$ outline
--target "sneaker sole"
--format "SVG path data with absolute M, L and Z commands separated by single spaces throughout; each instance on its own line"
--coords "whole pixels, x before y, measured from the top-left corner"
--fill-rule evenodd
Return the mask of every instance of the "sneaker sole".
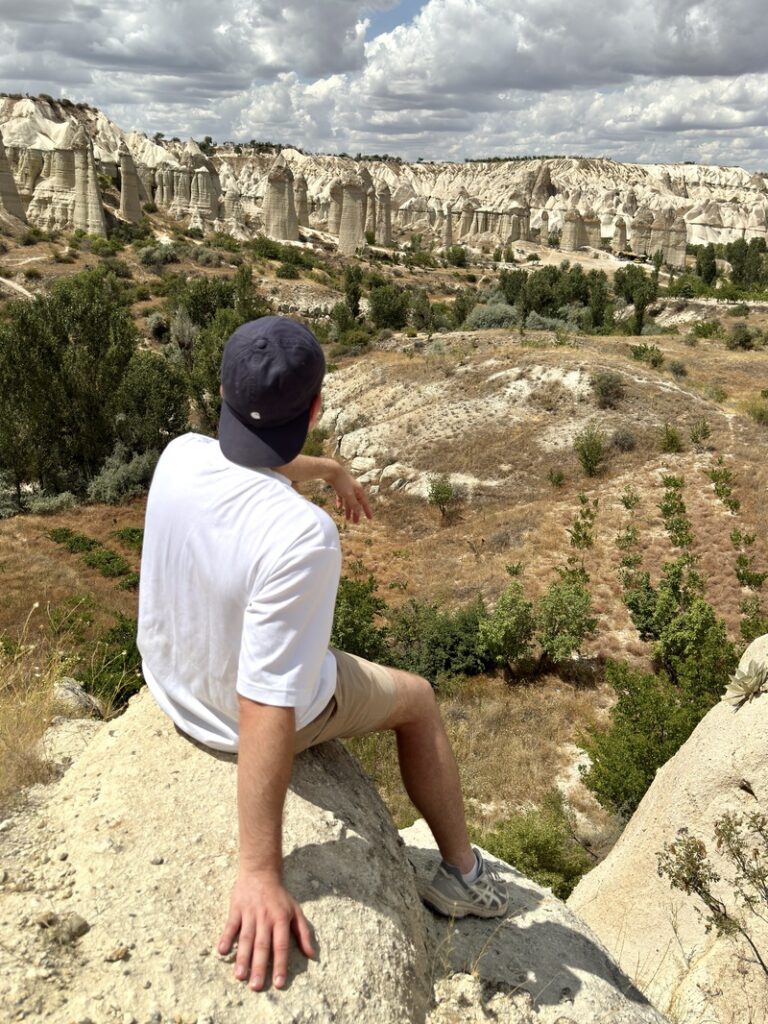
M 418 888 L 420 898 L 429 908 L 443 916 L 459 919 L 468 916 L 472 916 L 487 919 L 505 916 L 508 910 L 508 903 L 499 908 L 489 908 L 481 907 L 474 903 L 467 901 L 450 900 L 430 887 Z

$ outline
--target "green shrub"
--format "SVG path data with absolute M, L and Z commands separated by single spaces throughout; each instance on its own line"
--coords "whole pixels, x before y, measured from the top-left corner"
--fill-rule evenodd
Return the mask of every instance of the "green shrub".
M 72 508 L 77 505 L 77 498 L 70 492 L 66 491 L 56 494 L 37 493 L 27 498 L 26 503 L 27 509 L 30 513 L 40 515 L 52 515 Z
M 636 447 L 636 440 L 635 436 L 631 430 L 624 428 L 619 428 L 614 433 L 611 440 L 611 445 L 619 451 L 624 452 L 633 451 Z
M 706 442 L 711 436 L 711 428 L 707 420 L 702 418 L 694 423 L 690 431 L 690 439 L 696 451 L 703 451 L 706 447 Z
M 42 280 L 42 274 L 40 270 L 36 268 L 32 267 L 33 268 L 27 268 L 23 271 L 23 275 L 26 281 L 31 281 Z
M 372 288 L 369 294 L 369 314 L 372 321 L 377 328 L 401 329 L 406 326 L 409 304 L 408 294 L 402 289 L 395 285 L 386 285 Z
M 136 645 L 137 624 L 135 619 L 119 614 L 115 625 L 104 633 L 93 645 L 78 672 L 78 678 L 82 679 L 85 690 L 116 708 L 123 706 L 143 685 L 141 673 L 141 658 Z
M 479 638 L 481 647 L 486 653 L 489 659 L 501 667 L 525 660 L 530 657 L 535 624 L 533 613 L 533 604 L 525 599 L 522 586 L 518 581 L 513 581 L 500 595 L 492 612 L 479 622 Z
M 550 469 L 548 475 L 548 480 L 551 485 L 556 488 L 562 487 L 565 482 L 565 475 L 561 470 L 555 469 Z
M 376 625 L 376 620 L 385 610 L 385 603 L 376 593 L 378 585 L 374 576 L 370 574 L 364 579 L 355 579 L 342 575 L 338 587 L 331 638 L 331 644 L 341 650 L 372 661 L 384 661 L 386 630 Z
M 746 410 L 748 414 L 755 422 L 761 426 L 768 426 L 768 401 L 764 398 L 750 400 L 747 404 Z
M 657 369 L 661 367 L 664 361 L 664 356 L 662 351 L 655 345 L 640 344 L 642 345 L 634 345 L 630 347 L 631 357 L 637 361 L 644 362 L 653 368 Z
M 740 609 L 742 616 L 740 627 L 740 631 L 743 641 L 748 644 L 754 640 L 768 633 L 768 616 L 765 612 L 759 595 L 754 594 L 741 602 Z
M 466 267 L 468 262 L 467 251 L 465 247 L 460 245 L 454 245 L 447 248 L 445 252 L 445 257 L 449 265 L 462 268 Z
M 149 451 L 131 457 L 124 445 L 118 443 L 113 452 L 104 463 L 101 472 L 90 481 L 87 491 L 89 501 L 110 504 L 118 504 L 144 492 L 149 485 L 158 457 L 158 451 Z
M 667 454 L 672 454 L 681 453 L 684 449 L 682 438 L 680 432 L 676 427 L 669 423 L 665 423 L 662 429 L 659 442 L 660 451 Z
M 687 376 L 688 372 L 684 363 L 679 360 L 672 360 L 669 364 L 669 370 L 676 379 L 681 379 Z
M 122 555 L 106 547 L 100 545 L 82 555 L 85 564 L 95 569 L 103 576 L 109 578 L 125 576 L 131 571 L 130 566 Z
M 301 276 L 298 269 L 295 265 L 287 263 L 281 263 L 277 268 L 275 272 L 275 276 L 282 279 L 297 279 Z
M 587 476 L 595 476 L 602 470 L 606 455 L 605 434 L 594 424 L 588 424 L 574 439 L 574 448 L 582 468 Z
M 388 647 L 388 663 L 400 668 L 417 673 L 436 685 L 444 678 L 465 675 L 476 675 L 489 667 L 489 660 L 480 641 L 480 625 L 487 613 L 480 598 L 454 612 L 439 609 L 436 605 L 411 600 L 399 608 L 389 612 Z
M 584 641 L 596 631 L 597 620 L 592 616 L 592 606 L 590 596 L 584 582 L 569 575 L 552 582 L 536 606 L 535 617 L 538 640 L 544 653 L 554 662 L 564 662 L 575 654 L 579 654 Z
M 726 348 L 730 350 L 736 350 L 749 351 L 755 349 L 755 334 L 748 328 L 745 323 L 735 325 L 726 338 Z
M 140 553 L 143 542 L 144 530 L 140 527 L 123 527 L 112 532 L 112 536 L 125 546 Z
M 592 730 L 581 742 L 591 759 L 591 766 L 584 776 L 585 783 L 603 805 L 626 819 L 633 813 L 653 780 L 658 769 L 675 753 L 690 734 L 698 720 L 691 709 L 681 704 L 678 691 L 665 676 L 640 672 L 625 664 L 609 662 L 606 669 L 606 679 L 616 693 L 617 701 L 611 711 L 611 725 L 607 731 Z
M 726 310 L 727 315 L 733 317 L 744 317 L 749 315 L 750 309 L 749 304 L 742 302 L 738 302 Z
M 467 329 L 476 330 L 499 328 L 511 328 L 520 325 L 520 315 L 516 307 L 502 303 L 494 304 L 478 304 L 469 312 L 463 324 Z
M 526 876 L 551 889 L 556 898 L 565 900 L 583 875 L 591 868 L 592 862 L 588 855 L 573 837 L 573 825 L 561 795 L 553 789 L 545 798 L 542 808 L 523 811 L 502 822 L 490 831 L 472 830 L 471 838 L 491 854 L 512 865 Z
M 59 527 L 49 531 L 47 535 L 52 541 L 63 546 L 71 553 L 78 553 L 91 551 L 99 546 L 99 542 L 83 534 L 77 533 L 66 527 Z
M 328 431 L 322 428 L 315 427 L 310 430 L 302 450 L 302 454 L 317 457 L 323 456 L 324 452 L 324 443 L 328 437 Z
M 599 371 L 592 375 L 590 382 L 598 407 L 602 409 L 615 408 L 625 395 L 625 390 L 623 380 L 619 374 L 612 371 Z
M 702 339 L 716 338 L 722 336 L 722 326 L 718 320 L 707 320 L 696 322 L 691 329 L 694 337 Z
M 149 214 L 153 214 L 158 212 L 158 206 L 154 201 L 150 200 L 142 204 L 142 209 L 145 213 Z
M 448 522 L 454 517 L 464 497 L 463 492 L 459 485 L 452 483 L 448 474 L 439 474 L 428 477 L 428 502 L 439 509 L 443 521 Z

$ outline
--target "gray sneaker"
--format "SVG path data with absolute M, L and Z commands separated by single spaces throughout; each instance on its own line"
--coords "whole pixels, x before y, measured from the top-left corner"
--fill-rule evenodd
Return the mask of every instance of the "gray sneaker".
M 479 850 L 475 851 L 481 866 L 477 879 L 469 884 L 464 881 L 461 873 L 457 868 L 442 861 L 431 882 L 418 885 L 421 900 L 435 911 L 445 916 L 456 918 L 471 916 L 486 918 L 503 916 L 508 910 L 508 896 L 506 886 L 493 869 L 484 860 Z

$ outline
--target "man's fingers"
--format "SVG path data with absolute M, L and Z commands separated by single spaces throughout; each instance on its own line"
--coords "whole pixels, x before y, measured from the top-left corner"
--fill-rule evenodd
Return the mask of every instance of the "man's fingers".
M 251 970 L 250 987 L 257 991 L 261 990 L 264 986 L 272 939 L 271 924 L 266 918 L 261 917 L 258 923 L 251 964 Z
M 295 910 L 292 926 L 296 939 L 300 949 L 305 956 L 313 959 L 315 955 L 315 951 L 312 941 L 312 934 L 310 926 L 302 910 L 297 904 Z
M 288 917 L 281 917 L 275 921 L 272 939 L 273 961 L 273 983 L 276 988 L 281 988 L 285 983 L 287 975 L 287 969 L 290 929 Z
M 231 950 L 234 941 L 238 934 L 241 924 L 240 913 L 231 913 L 218 944 L 218 951 L 220 955 L 224 956 L 228 955 Z
M 253 929 L 242 926 L 240 932 L 237 953 L 235 963 L 235 976 L 240 980 L 245 980 L 249 974 L 251 963 L 254 938 Z
M 358 496 L 358 500 L 367 519 L 372 519 L 372 512 L 365 492 L 361 487 Z

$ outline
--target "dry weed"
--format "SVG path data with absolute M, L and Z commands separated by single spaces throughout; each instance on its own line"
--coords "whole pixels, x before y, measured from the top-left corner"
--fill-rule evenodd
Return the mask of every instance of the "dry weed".
M 59 643 L 60 638 L 51 638 L 46 629 L 36 603 L 30 611 L 18 639 L 0 638 L 0 811 L 12 805 L 23 789 L 35 783 L 45 781 L 50 775 L 40 746 L 40 740 L 56 711 L 53 693 L 55 682 L 71 669 L 72 660 Z

